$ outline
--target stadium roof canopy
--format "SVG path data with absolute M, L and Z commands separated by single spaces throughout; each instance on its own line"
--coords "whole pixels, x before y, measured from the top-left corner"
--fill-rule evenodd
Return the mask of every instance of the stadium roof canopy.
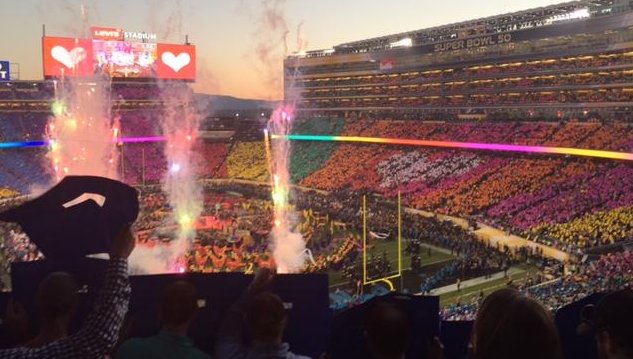
M 593 16 L 598 16 L 631 9 L 630 0 L 582 0 L 574 1 L 499 15 L 412 31 L 345 43 L 335 46 L 333 51 L 329 50 L 328 55 L 334 52 L 343 53 L 366 52 L 387 49 L 404 40 L 411 46 L 421 45 L 452 40 L 463 37 L 481 34 L 491 34 L 541 26 Z M 323 56 L 323 50 L 310 51 L 305 54 L 309 57 L 312 55 Z

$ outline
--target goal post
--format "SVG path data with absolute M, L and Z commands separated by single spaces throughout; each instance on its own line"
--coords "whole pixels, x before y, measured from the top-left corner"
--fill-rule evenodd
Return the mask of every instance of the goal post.
M 365 194 L 363 197 L 362 209 L 363 231 L 362 237 L 363 241 L 363 285 L 376 284 L 374 283 L 382 282 L 386 283 L 391 291 L 395 291 L 395 286 L 391 280 L 402 277 L 402 228 L 401 205 L 401 195 L 398 191 L 397 202 L 397 272 L 394 274 L 390 274 L 384 277 L 368 279 L 367 269 L 367 198 Z

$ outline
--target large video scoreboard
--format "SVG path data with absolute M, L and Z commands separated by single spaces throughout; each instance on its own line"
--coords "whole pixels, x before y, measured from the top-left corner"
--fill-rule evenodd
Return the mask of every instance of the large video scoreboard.
M 105 74 L 115 79 L 119 78 L 128 79 L 166 79 L 195 81 L 196 73 L 196 54 L 194 45 L 184 44 L 165 44 L 153 42 L 157 37 L 153 34 L 129 32 L 114 28 L 92 27 L 92 38 L 86 39 L 43 36 L 42 42 L 44 75 L 47 79 L 65 76 L 74 77 L 88 77 L 98 74 Z

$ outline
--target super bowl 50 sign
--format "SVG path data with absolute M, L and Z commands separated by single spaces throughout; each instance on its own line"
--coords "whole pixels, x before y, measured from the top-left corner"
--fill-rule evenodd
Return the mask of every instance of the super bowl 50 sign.
M 10 62 L 8 61 L 0 61 L 0 81 L 10 81 Z

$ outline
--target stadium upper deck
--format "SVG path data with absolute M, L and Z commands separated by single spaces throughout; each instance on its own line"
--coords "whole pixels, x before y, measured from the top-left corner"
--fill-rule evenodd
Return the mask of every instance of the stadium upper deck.
M 56 100 L 55 89 L 56 86 L 61 86 L 61 81 L 56 84 L 54 80 L 44 80 L 40 81 L 13 81 L 0 83 L 0 112 L 41 112 L 50 113 L 52 103 Z M 150 82 L 131 82 L 120 81 L 109 83 L 112 108 L 118 111 L 145 109 L 158 109 L 162 108 L 163 104 L 160 94 L 160 89 L 156 83 Z M 92 86 L 92 83 L 86 83 L 82 86 Z
M 338 45 L 331 49 L 295 54 L 284 60 L 286 99 L 298 96 L 301 109 L 322 111 L 329 110 L 412 110 L 420 112 L 483 113 L 502 110 L 535 109 L 542 111 L 624 111 L 633 105 L 633 26 L 633 2 L 626 0 L 593 0 L 572 2 L 481 19 Z

